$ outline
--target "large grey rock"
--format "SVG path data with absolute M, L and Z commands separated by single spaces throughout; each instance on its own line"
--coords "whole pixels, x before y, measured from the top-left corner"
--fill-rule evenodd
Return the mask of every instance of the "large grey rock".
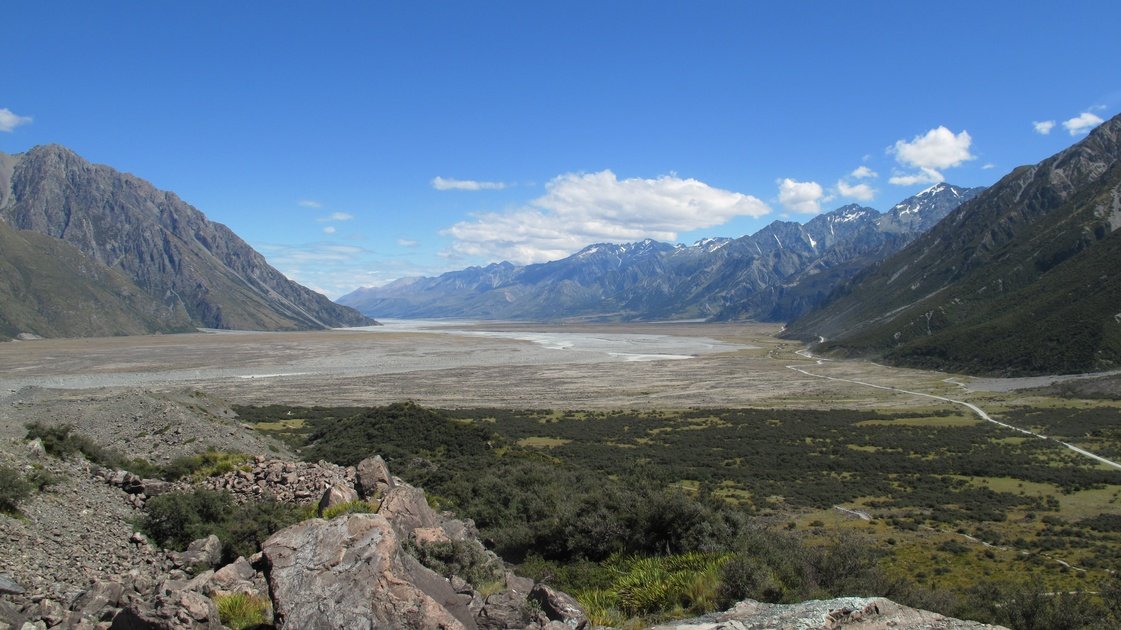
M 329 508 L 348 503 L 358 500 L 359 496 L 357 492 L 352 488 L 342 483 L 334 483 L 323 492 L 318 505 L 318 510 L 321 515 Z
M 390 489 L 394 488 L 395 484 L 386 464 L 380 454 L 362 460 L 356 467 L 356 490 L 363 499 L 380 498 Z
M 222 558 L 222 545 L 220 540 L 213 534 L 204 538 L 192 541 L 185 552 L 171 554 L 172 561 L 176 567 L 192 571 L 204 571 L 218 566 Z
M 762 603 L 752 600 L 745 600 L 726 612 L 654 627 L 649 630 L 770 630 L 778 628 L 785 630 L 921 630 L 1008 630 L 1003 627 L 952 618 L 931 612 L 907 607 L 883 598 L 853 598 L 814 600 L 788 605 Z
M 267 565 L 266 575 L 273 598 L 276 625 L 279 630 L 343 628 L 363 630 L 402 628 L 457 630 L 474 630 L 476 625 L 462 597 L 452 591 L 447 581 L 422 566 L 402 551 L 400 537 L 382 514 L 351 514 L 328 521 L 312 519 L 277 532 L 264 543 L 263 552 Z
M 415 529 L 440 527 L 443 519 L 428 505 L 423 490 L 407 485 L 402 485 L 390 489 L 384 497 L 378 512 L 388 520 L 402 539 L 407 539 Z
M 26 590 L 23 586 L 16 582 L 7 574 L 0 574 L 0 594 L 22 594 L 26 592 Z
M 544 584 L 538 583 L 528 593 L 528 599 L 537 603 L 549 620 L 559 621 L 565 624 L 569 629 L 580 630 L 589 626 L 586 613 L 575 599 L 566 593 L 552 588 Z
M 533 617 L 527 605 L 526 593 L 507 590 L 488 596 L 483 607 L 476 617 L 477 624 L 481 630 L 502 630 L 510 628 L 523 628 L 533 621 Z
M 152 601 L 137 600 L 130 603 L 113 618 L 110 630 L 222 630 L 222 626 L 217 608 L 213 601 L 202 594 L 190 591 L 182 590 L 158 593 Z

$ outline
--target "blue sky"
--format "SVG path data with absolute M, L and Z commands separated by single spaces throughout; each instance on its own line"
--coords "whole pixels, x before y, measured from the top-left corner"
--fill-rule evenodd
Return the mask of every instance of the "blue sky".
M 939 180 L 966 186 L 991 184 L 1017 165 L 1037 162 L 1077 140 L 1096 122 L 1121 112 L 1121 40 L 1112 29 L 1121 19 L 1118 2 L 784 2 L 361 2 L 52 2 L 12 0 L 3 9 L 6 58 L 0 78 L 0 151 L 18 153 L 38 144 L 61 143 L 87 158 L 148 179 L 233 229 L 291 278 L 335 298 L 359 286 L 506 259 L 521 263 L 557 258 L 593 242 L 653 238 L 674 242 L 750 234 L 773 220 L 804 220 L 852 201 L 882 210 Z

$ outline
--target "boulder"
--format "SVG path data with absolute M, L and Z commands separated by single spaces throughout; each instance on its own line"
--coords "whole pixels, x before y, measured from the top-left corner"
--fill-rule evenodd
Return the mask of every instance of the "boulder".
M 485 603 L 475 619 L 480 630 L 504 630 L 510 628 L 524 628 L 534 620 L 527 604 L 526 593 L 508 590 L 496 593 L 486 598 Z
M 383 459 L 379 454 L 362 460 L 356 467 L 356 490 L 363 499 L 380 499 L 389 490 L 395 486 L 393 479 Z
M 202 594 L 190 591 L 160 592 L 152 601 L 139 600 L 132 601 L 113 618 L 110 630 L 222 630 L 222 626 L 217 608 L 213 601 Z
M 582 630 L 589 626 L 586 613 L 575 599 L 566 593 L 552 588 L 544 584 L 538 583 L 529 592 L 528 599 L 537 603 L 549 620 L 560 621 L 571 630 Z
M 13 580 L 8 574 L 0 574 L 0 594 L 12 594 L 19 595 L 25 593 L 26 589 L 21 585 Z
M 419 528 L 437 528 L 442 526 L 442 519 L 428 504 L 423 490 L 408 485 L 400 485 L 389 490 L 382 500 L 381 506 L 378 512 L 388 520 L 402 539 L 407 539 L 413 531 Z
M 170 553 L 174 566 L 191 571 L 200 569 L 205 570 L 219 566 L 222 558 L 222 543 L 213 533 L 205 538 L 192 541 L 185 552 L 178 553 L 174 552 Z
M 401 549 L 401 538 L 382 514 L 350 514 L 332 520 L 312 519 L 289 527 L 274 534 L 263 545 L 267 581 L 273 600 L 276 627 L 280 630 L 304 628 L 353 628 L 363 630 L 399 628 L 473 630 L 477 627 L 461 596 L 453 592 L 447 581 L 421 565 Z
M 329 508 L 348 503 L 358 500 L 358 494 L 353 488 L 341 483 L 334 483 L 327 488 L 322 495 L 318 505 L 318 510 L 321 515 Z
M 827 630 L 889 630 L 905 628 L 909 630 L 1008 630 L 1003 627 L 952 618 L 931 612 L 907 607 L 883 598 L 854 598 L 814 600 L 789 605 L 764 603 L 751 600 L 744 600 L 728 611 L 694 619 L 656 626 L 649 630 L 680 630 L 683 626 L 693 630 L 722 630 L 733 627 L 742 630 L 760 630 L 776 628 Z
M 118 582 L 106 581 L 95 583 L 86 591 L 79 596 L 70 606 L 71 611 L 82 617 L 100 621 L 107 621 L 112 619 L 123 598 L 125 591 L 124 585 Z

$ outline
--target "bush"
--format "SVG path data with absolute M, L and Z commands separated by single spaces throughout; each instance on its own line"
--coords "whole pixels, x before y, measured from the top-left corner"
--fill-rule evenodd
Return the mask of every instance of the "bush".
M 410 540 L 405 543 L 405 549 L 425 566 L 446 578 L 457 576 L 476 587 L 503 579 L 505 571 L 503 563 L 495 557 L 487 553 L 481 545 L 472 541 L 453 541 L 422 544 Z
M 187 477 L 202 478 L 221 475 L 238 469 L 249 460 L 249 455 L 241 453 L 210 450 L 200 454 L 177 457 L 164 467 L 161 472 L 161 476 L 168 481 L 173 481 Z
M 214 534 L 222 541 L 224 561 L 231 561 L 240 556 L 249 556 L 257 552 L 264 540 L 274 532 L 302 519 L 299 508 L 269 500 L 236 506 L 228 493 L 202 490 L 189 493 L 169 493 L 150 498 L 145 507 L 147 514 L 141 525 L 142 530 L 160 546 L 182 551 L 194 540 Z
M 7 466 L 0 466 L 0 512 L 8 514 L 18 514 L 18 505 L 31 494 L 33 487 L 21 476 L 17 470 Z
M 256 595 L 244 593 L 231 593 L 214 596 L 214 601 L 217 606 L 222 624 L 232 630 L 240 630 L 269 623 L 271 619 L 270 609 L 271 605 L 269 601 Z
M 142 477 L 155 477 L 160 475 L 161 470 L 142 458 L 128 459 L 113 451 L 100 446 L 87 437 L 73 432 L 73 427 L 69 425 L 47 426 L 36 422 L 26 425 L 28 432 L 26 436 L 27 440 L 40 439 L 46 452 L 53 456 L 64 459 L 80 454 L 92 463 L 108 468 L 128 470 Z

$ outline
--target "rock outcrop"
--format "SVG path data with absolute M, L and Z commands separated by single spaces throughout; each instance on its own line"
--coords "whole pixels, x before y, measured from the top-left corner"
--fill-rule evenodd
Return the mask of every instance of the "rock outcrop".
M 762 603 L 752 600 L 744 600 L 728 611 L 699 618 L 655 626 L 649 630 L 828 630 L 848 629 L 855 630 L 1008 630 L 1004 627 L 951 618 L 935 613 L 903 606 L 883 598 L 837 598 L 829 600 L 816 600 L 787 605 Z
M 466 604 L 451 588 L 449 583 L 405 554 L 393 525 L 381 514 L 352 514 L 329 521 L 314 519 L 288 528 L 270 537 L 262 548 L 268 566 L 266 572 L 275 607 L 276 624 L 279 629 L 320 628 L 390 629 L 407 628 L 471 630 L 477 627 Z

